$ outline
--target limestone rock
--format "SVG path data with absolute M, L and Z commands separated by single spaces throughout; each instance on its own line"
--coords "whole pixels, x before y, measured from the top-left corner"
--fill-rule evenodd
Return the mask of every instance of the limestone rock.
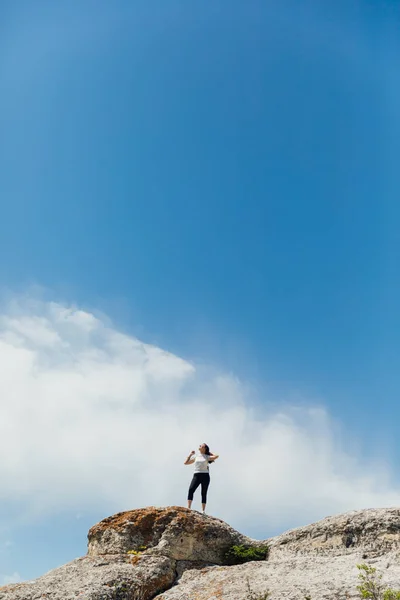
M 361 556 L 351 555 L 330 557 L 324 556 L 287 556 L 286 559 L 247 563 L 243 565 L 226 567 L 208 567 L 200 571 L 186 570 L 176 585 L 169 590 L 157 596 L 154 600 L 264 600 L 268 591 L 268 600 L 305 600 L 308 596 L 312 600 L 359 600 L 360 596 L 356 588 L 358 584 L 356 564 L 362 562 Z M 388 587 L 400 590 L 400 562 L 398 556 L 392 555 L 381 558 L 372 563 L 383 576 L 382 582 Z
M 177 506 L 165 508 L 158 508 L 152 507 L 119 513 L 100 522 L 89 530 L 88 539 L 88 555 L 113 554 L 124 553 L 142 546 L 147 548 L 146 553 L 167 556 L 178 561 L 199 561 L 207 563 L 224 564 L 224 554 L 229 547 L 236 544 L 244 544 L 253 545 L 257 543 L 236 531 L 222 520 Z
M 154 596 L 172 585 L 176 576 L 175 562 L 165 557 L 158 557 L 144 556 L 137 561 L 129 555 L 109 556 L 105 555 L 100 557 L 85 556 L 52 571 L 34 581 L 0 587 L 0 600 L 126 600 L 146 600 Z
M 304 554 L 313 553 L 335 555 L 340 555 L 359 550 L 371 557 L 378 556 L 392 550 L 398 550 L 400 546 L 400 508 L 388 508 L 386 509 L 372 509 L 357 511 L 352 511 L 336 516 L 326 518 L 316 523 L 289 531 L 270 540 L 271 554 L 275 554 L 287 551 Z
M 249 588 L 260 597 L 267 591 L 271 592 L 267 600 L 289 599 L 294 600 L 304 600 L 307 595 L 313 600 L 341 600 L 360 597 L 357 591 L 358 579 L 357 564 L 366 563 L 376 568 L 381 575 L 384 586 L 400 590 L 400 508 L 354 511 L 332 517 L 328 517 L 316 523 L 289 531 L 268 540 L 270 551 L 268 561 L 248 563 L 244 565 L 227 567 L 209 567 L 200 571 L 186 570 L 175 587 L 155 598 L 159 600 L 243 600 L 249 598 Z
M 324 519 L 316 523 L 286 532 L 265 542 L 256 542 L 242 535 L 220 520 L 178 507 L 158 508 L 151 507 L 117 514 L 92 527 L 88 535 L 88 555 L 55 570 L 34 581 L 0 587 L 0 600 L 250 600 L 262 600 L 268 590 L 268 600 L 304 600 L 307 596 L 314 600 L 339 600 L 360 598 L 357 591 L 358 577 L 357 563 L 366 563 L 376 567 L 385 586 L 400 590 L 400 509 L 375 509 L 356 511 Z M 261 545 L 267 542 L 270 548 L 269 560 L 248 563 L 238 566 L 226 566 L 222 565 L 225 549 L 235 544 Z M 127 553 L 138 548 L 146 545 L 146 550 L 138 556 Z

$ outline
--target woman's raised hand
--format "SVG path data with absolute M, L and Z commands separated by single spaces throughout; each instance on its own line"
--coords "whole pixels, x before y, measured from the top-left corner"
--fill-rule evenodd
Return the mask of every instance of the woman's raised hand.
M 193 455 L 195 455 L 195 451 L 193 450 L 192 450 L 186 459 L 184 463 L 186 465 L 188 465 L 194 463 L 195 461 L 196 460 L 192 459 Z

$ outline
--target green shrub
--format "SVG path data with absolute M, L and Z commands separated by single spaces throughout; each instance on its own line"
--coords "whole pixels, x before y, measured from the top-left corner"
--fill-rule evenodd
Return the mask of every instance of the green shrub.
M 375 568 L 365 564 L 358 564 L 357 567 L 359 570 L 359 576 L 360 583 L 357 587 L 357 591 L 358 590 L 362 599 L 370 600 L 381 600 L 383 591 L 383 587 L 381 583 L 382 575 L 378 575 Z
M 357 587 L 361 599 L 366 600 L 400 600 L 400 590 L 384 589 L 382 582 L 381 584 L 382 575 L 377 573 L 375 568 L 365 564 L 356 565 L 360 572 L 358 576 L 361 583 Z
M 400 592 L 398 589 L 397 591 L 390 589 L 386 589 L 383 595 L 383 600 L 400 600 Z
M 226 564 L 231 565 L 241 564 L 252 561 L 257 561 L 264 560 L 267 558 L 269 550 L 267 546 L 254 547 L 250 546 L 240 545 L 234 545 L 227 550 L 224 556 Z

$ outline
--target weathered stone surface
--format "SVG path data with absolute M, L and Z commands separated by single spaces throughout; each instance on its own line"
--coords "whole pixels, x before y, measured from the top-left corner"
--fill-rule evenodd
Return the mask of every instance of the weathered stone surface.
M 89 554 L 47 574 L 35 581 L 0 587 L 0 600 L 73 600 L 245 600 L 261 597 L 268 590 L 270 600 L 305 600 L 306 595 L 313 600 L 339 600 L 360 598 L 357 591 L 358 577 L 357 563 L 366 563 L 375 567 L 383 576 L 382 581 L 385 586 L 400 590 L 400 509 L 374 509 L 350 512 L 290 531 L 269 540 L 270 552 L 268 560 L 236 566 L 221 566 L 222 556 L 227 547 L 236 544 L 261 544 L 243 536 L 220 520 L 178 507 L 150 508 L 117 514 L 95 525 L 89 532 Z M 128 551 L 144 545 L 148 548 L 141 556 L 128 555 Z M 248 585 L 254 594 L 250 595 Z
M 177 585 L 166 592 L 156 596 L 155 600 L 246 600 L 254 598 L 263 598 L 263 594 L 269 590 L 268 600 L 304 600 L 307 596 L 314 600 L 343 600 L 360 598 L 356 588 L 358 584 L 356 563 L 369 562 L 361 560 L 361 556 L 356 554 L 330 557 L 324 556 L 304 556 L 294 555 L 285 559 L 247 563 L 239 566 L 224 567 L 218 566 L 206 568 L 200 571 L 185 571 Z M 383 583 L 389 587 L 400 589 L 400 561 L 396 555 L 392 554 L 375 560 L 373 564 L 383 575 Z M 254 595 L 250 596 L 248 584 Z
M 147 600 L 172 585 L 176 576 L 175 562 L 166 557 L 141 556 L 137 561 L 129 555 L 109 556 L 105 555 L 100 557 L 85 556 L 54 570 L 34 581 L 0 587 L 0 600 L 78 600 Z
M 276 600 L 286 598 L 293 600 L 304 600 L 305 596 L 311 596 L 312 600 L 360 598 L 356 587 L 359 583 L 357 564 L 366 563 L 375 567 L 383 575 L 382 582 L 388 587 L 400 589 L 400 508 L 355 511 L 324 519 L 316 523 L 286 532 L 269 540 L 270 552 L 268 561 L 254 562 L 239 566 L 205 568 L 200 571 L 186 570 L 175 587 L 157 597 L 157 600 L 240 600 L 248 598 L 248 581 L 255 594 L 270 591 L 269 600 Z
M 256 544 L 256 542 L 237 532 L 222 520 L 180 507 L 175 506 L 166 508 L 158 508 L 152 507 L 119 513 L 100 522 L 89 530 L 88 539 L 88 555 L 113 554 L 124 553 L 144 545 L 151 554 L 160 554 L 177 560 L 194 561 L 200 561 L 208 563 L 223 564 L 223 557 L 226 549 L 235 544 Z
M 316 523 L 289 531 L 270 540 L 271 556 L 287 551 L 305 554 L 319 554 L 340 555 L 359 550 L 371 557 L 378 556 L 390 551 L 400 549 L 400 508 L 388 508 L 386 509 L 372 509 L 357 511 L 353 511 L 336 516 L 326 518 Z

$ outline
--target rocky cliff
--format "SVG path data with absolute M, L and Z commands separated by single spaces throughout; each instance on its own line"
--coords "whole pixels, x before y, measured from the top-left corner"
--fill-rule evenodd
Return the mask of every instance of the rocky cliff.
M 87 555 L 50 572 L 37 580 L 0 587 L 0 600 L 34 600 L 46 598 L 50 600 L 203 600 L 263 600 L 269 591 L 268 599 L 315 600 L 357 598 L 358 563 L 365 563 L 376 567 L 385 586 L 400 589 L 400 509 L 375 509 L 356 511 L 325 519 L 309 526 L 296 529 L 262 542 L 252 540 L 236 531 L 221 520 L 179 507 L 156 508 L 151 507 L 117 514 L 102 521 L 89 530 Z M 234 544 L 250 547 L 269 546 L 269 554 L 266 560 L 231 566 L 226 566 L 226 553 Z

